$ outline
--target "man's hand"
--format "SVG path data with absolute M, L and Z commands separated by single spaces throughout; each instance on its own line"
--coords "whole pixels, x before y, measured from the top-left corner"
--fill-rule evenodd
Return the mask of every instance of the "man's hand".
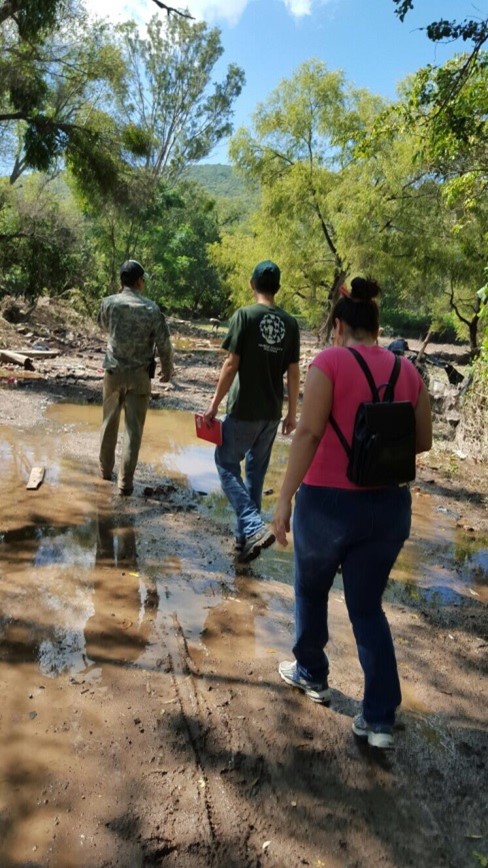
M 211 428 L 216 417 L 218 410 L 218 404 L 216 407 L 214 399 L 209 405 L 207 409 L 203 414 L 204 424 L 209 428 Z
M 296 427 L 296 418 L 295 414 L 288 413 L 284 419 L 282 423 L 282 434 L 289 435 Z

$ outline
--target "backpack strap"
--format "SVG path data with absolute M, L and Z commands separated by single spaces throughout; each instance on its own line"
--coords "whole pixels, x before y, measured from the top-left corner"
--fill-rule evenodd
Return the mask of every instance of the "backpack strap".
M 380 402 L 380 398 L 378 390 L 368 365 L 362 356 L 358 351 L 351 347 L 347 347 L 354 357 L 359 364 L 363 371 L 367 380 L 371 390 L 372 396 L 374 402 Z
M 399 376 L 401 367 L 401 361 L 399 356 L 395 355 L 393 367 L 390 376 L 389 380 L 386 386 L 383 401 L 388 402 L 392 402 L 394 398 L 394 392 L 395 386 Z
M 360 353 L 352 347 L 347 347 L 361 367 L 369 384 L 372 394 L 373 402 L 381 402 L 378 390 L 368 365 Z M 386 385 L 383 401 L 392 402 L 394 397 L 394 389 L 400 372 L 401 364 L 400 358 L 392 353 L 394 356 L 394 364 L 387 384 Z M 351 448 L 338 425 L 331 413 L 328 420 L 339 439 L 349 459 L 352 453 Z
M 352 450 L 337 423 L 335 419 L 331 414 L 329 417 L 328 421 L 332 427 L 341 443 L 349 459 L 351 456 Z

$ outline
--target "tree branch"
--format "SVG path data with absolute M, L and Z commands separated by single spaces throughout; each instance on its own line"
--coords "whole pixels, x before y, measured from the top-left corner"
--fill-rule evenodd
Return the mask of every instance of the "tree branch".
M 184 18 L 195 20 L 194 17 L 189 14 L 167 5 L 159 0 L 153 0 L 159 8 L 166 10 L 168 17 L 172 13 L 176 14 Z

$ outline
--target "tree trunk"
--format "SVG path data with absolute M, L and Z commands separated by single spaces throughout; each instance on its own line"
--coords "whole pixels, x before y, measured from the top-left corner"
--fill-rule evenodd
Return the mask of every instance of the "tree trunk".
M 318 343 L 322 345 L 328 342 L 333 328 L 332 313 L 334 307 L 338 299 L 340 287 L 342 286 L 347 276 L 347 272 L 343 269 L 336 269 L 333 282 L 329 294 L 329 309 L 324 323 L 320 329 L 318 335 Z

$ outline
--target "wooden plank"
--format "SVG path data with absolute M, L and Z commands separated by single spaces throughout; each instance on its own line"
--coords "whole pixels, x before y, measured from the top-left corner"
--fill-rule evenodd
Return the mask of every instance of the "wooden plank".
M 27 489 L 35 489 L 39 488 L 43 481 L 45 473 L 45 468 L 42 466 L 33 466 L 30 473 L 29 479 L 26 486 Z
M 27 356 L 23 354 L 16 352 L 4 350 L 0 350 L 0 358 L 1 360 L 22 366 L 25 370 L 34 370 L 34 366 L 31 359 Z
M 18 353 L 23 354 L 31 358 L 37 359 L 48 358 L 54 358 L 60 355 L 60 350 L 43 350 L 31 348 L 23 348 L 16 351 Z

